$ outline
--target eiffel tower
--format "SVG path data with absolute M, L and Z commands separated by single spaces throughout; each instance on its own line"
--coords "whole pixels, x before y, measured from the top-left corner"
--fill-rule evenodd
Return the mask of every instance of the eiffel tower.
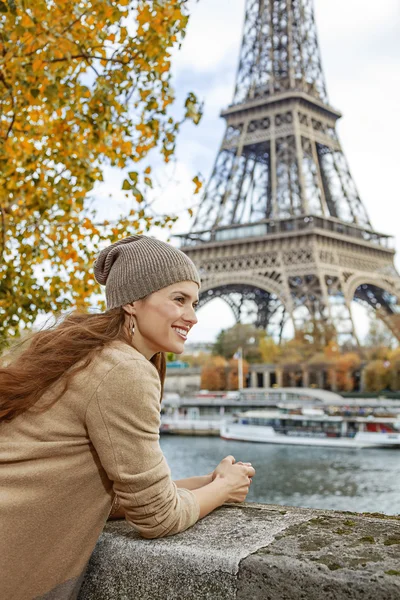
M 400 340 L 400 332 L 397 299 L 400 294 L 400 278 L 394 267 L 394 251 L 391 237 L 374 230 L 351 175 L 336 130 L 336 122 L 342 115 L 329 104 L 321 62 L 312 0 L 247 0 L 243 35 L 233 103 L 220 114 L 226 119 L 226 131 L 209 181 L 189 233 L 181 235 L 181 249 L 188 254 L 198 267 L 202 277 L 200 307 L 217 298 L 222 298 L 231 308 L 238 323 L 246 313 L 254 324 L 279 339 L 289 318 L 295 330 L 311 322 L 335 330 L 339 342 L 359 343 L 352 313 L 352 301 L 362 302 L 376 313 Z

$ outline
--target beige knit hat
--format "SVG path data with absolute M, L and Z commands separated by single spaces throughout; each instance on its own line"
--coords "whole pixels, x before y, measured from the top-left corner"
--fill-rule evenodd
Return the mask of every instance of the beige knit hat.
M 169 244 L 144 235 L 132 235 L 111 245 L 101 251 L 94 264 L 94 274 L 98 283 L 106 286 L 106 293 L 107 311 L 142 298 L 165 287 L 181 281 L 194 281 L 200 288 L 201 282 L 198 272 L 194 264 L 183 252 Z

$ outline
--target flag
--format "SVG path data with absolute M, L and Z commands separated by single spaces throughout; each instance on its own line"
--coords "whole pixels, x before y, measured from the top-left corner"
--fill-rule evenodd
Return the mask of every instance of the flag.
M 234 359 L 241 359 L 242 357 L 242 348 L 239 348 L 235 353 L 233 356 Z

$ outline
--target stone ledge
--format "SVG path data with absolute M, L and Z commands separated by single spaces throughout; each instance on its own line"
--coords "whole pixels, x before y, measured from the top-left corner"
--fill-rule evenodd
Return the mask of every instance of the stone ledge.
M 377 514 L 359 514 L 247 503 L 242 505 L 225 505 L 197 523 L 194 527 L 178 535 L 155 540 L 143 540 L 125 521 L 113 521 L 108 523 L 95 547 L 78 600 L 154 600 L 159 599 L 178 600 L 262 600 L 353 600 L 400 600 L 400 518 Z

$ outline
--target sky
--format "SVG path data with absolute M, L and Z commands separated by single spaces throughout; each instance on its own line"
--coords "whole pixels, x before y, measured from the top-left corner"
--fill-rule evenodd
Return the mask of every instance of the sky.
M 400 252 L 400 208 L 398 182 L 400 161 L 400 0 L 334 0 L 314 0 L 315 15 L 330 104 L 343 114 L 337 130 L 354 179 L 375 230 L 395 236 L 395 248 Z M 190 123 L 184 125 L 178 140 L 175 163 L 166 168 L 152 157 L 157 183 L 157 204 L 163 212 L 182 211 L 182 217 L 172 231 L 178 233 L 189 231 L 190 223 L 185 211 L 201 198 L 192 196 L 193 189 L 192 178 L 199 172 L 208 180 L 225 130 L 225 121 L 218 115 L 232 100 L 243 26 L 245 0 L 191 0 L 191 14 L 186 37 L 181 48 L 173 57 L 173 83 L 176 93 L 176 114 L 182 114 L 182 105 L 188 92 L 193 91 L 204 103 L 204 116 L 197 127 Z M 234 325 L 233 314 L 222 300 L 215 300 L 198 311 L 199 322 L 192 330 L 189 341 L 213 341 L 220 330 Z M 125 202 L 110 201 L 109 192 L 115 196 L 124 178 L 123 172 L 109 169 L 105 173 L 105 180 L 95 191 L 98 215 L 109 218 L 125 208 Z M 362 337 L 368 328 L 363 310 L 359 309 L 354 316 Z M 167 234 L 158 230 L 154 234 L 166 241 Z M 396 266 L 400 270 L 400 259 L 397 255 Z

